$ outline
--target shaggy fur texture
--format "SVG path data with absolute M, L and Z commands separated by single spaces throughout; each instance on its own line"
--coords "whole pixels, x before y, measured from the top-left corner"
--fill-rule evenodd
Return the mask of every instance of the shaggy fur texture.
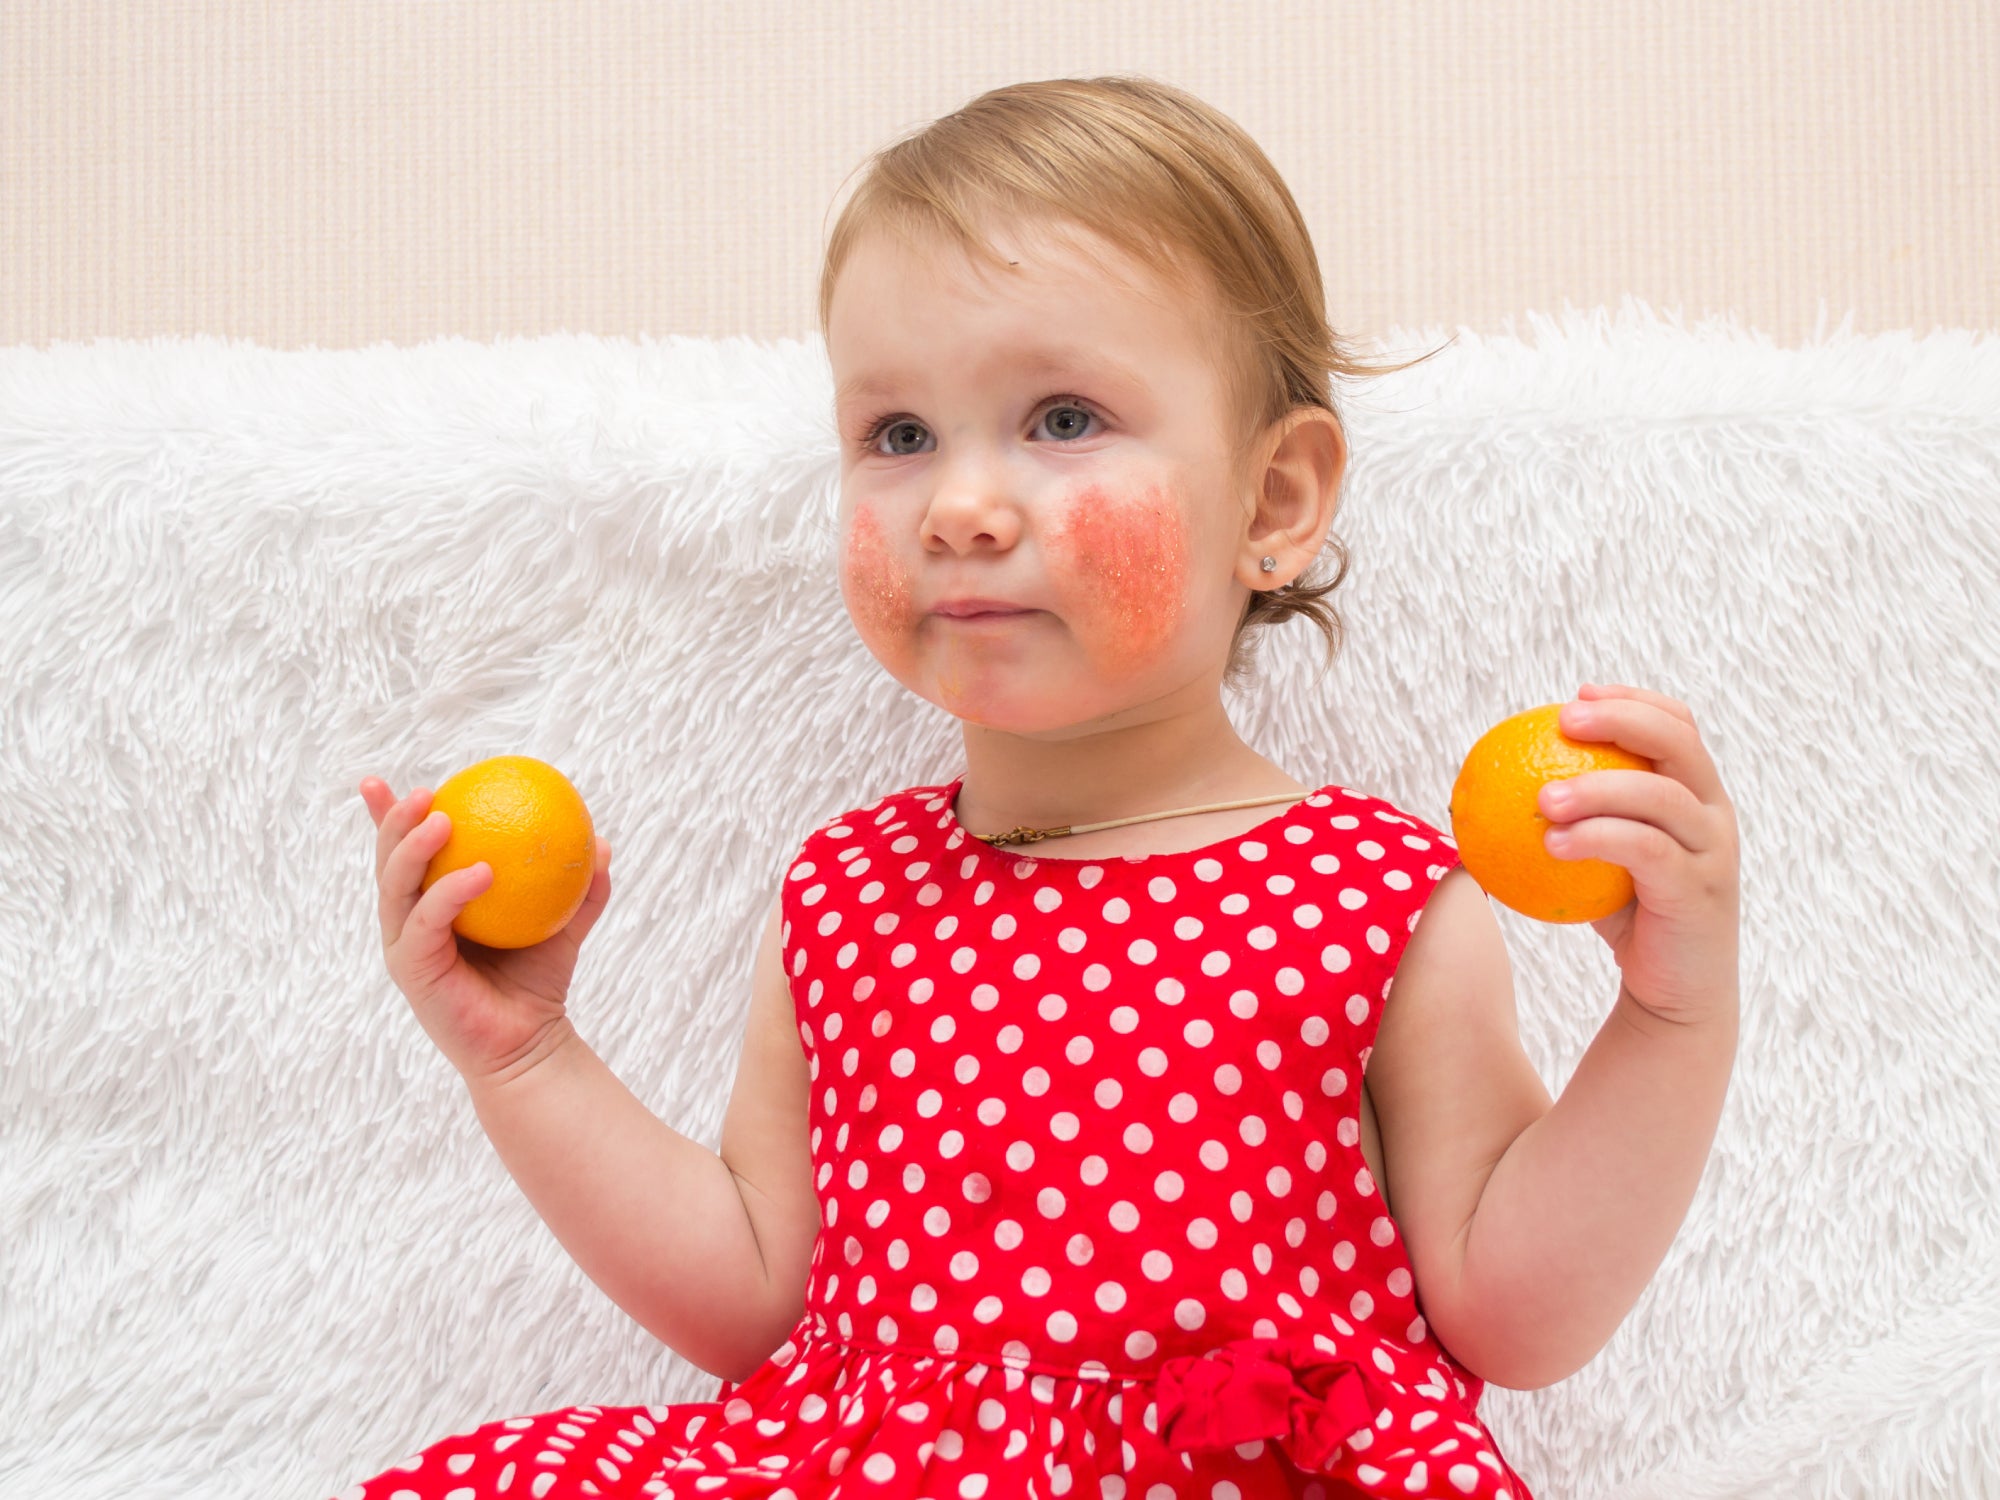
M 448 1432 L 569 1403 L 708 1399 L 716 1381 L 655 1343 L 582 1277 L 513 1186 L 380 962 L 364 774 L 404 791 L 498 752 L 542 756 L 573 778 L 617 852 L 611 907 L 586 947 L 571 1006 L 582 1033 L 667 1123 L 713 1148 L 735 1070 L 754 938 L 796 840 L 833 813 L 961 769 L 956 723 L 887 677 L 849 626 L 832 566 L 838 467 L 819 343 L 562 338 L 286 353 L 208 339 L 0 350 L 0 1405 L 0 1492 L 9 1497 L 321 1497 Z M 1650 1289 L 1595 1361 L 1555 1388 L 1490 1391 L 1483 1409 L 1540 1500 L 2000 1496 L 2000 764 L 2000 342 L 1963 331 L 1857 337 L 1842 327 L 1792 351 L 1724 322 L 1689 329 L 1632 304 L 1459 343 L 1421 367 L 1342 392 L 1354 456 L 1337 530 L 1353 547 L 1343 654 L 1324 677 L 1318 632 L 1293 622 L 1264 638 L 1259 685 L 1227 700 L 1245 737 L 1310 786 L 1330 779 L 1391 798 L 1441 826 L 1459 757 L 1491 721 L 1594 681 L 1652 686 L 1689 704 L 1722 771 L 1743 831 L 1742 1033 L 1736 1074 L 1701 1191 Z M 1514 958 L 1523 1044 L 1557 1093 L 1613 1004 L 1617 971 L 1589 927 L 1542 928 L 1497 907 Z M 1399 356 L 1442 343 L 1436 328 L 1384 341 Z

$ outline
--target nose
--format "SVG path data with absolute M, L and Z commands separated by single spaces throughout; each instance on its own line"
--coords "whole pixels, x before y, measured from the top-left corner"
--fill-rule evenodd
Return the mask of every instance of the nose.
M 960 454 L 935 465 L 931 471 L 932 487 L 926 505 L 922 531 L 927 548 L 934 539 L 958 554 L 972 551 L 983 541 L 993 547 L 1010 548 L 1018 539 L 1023 521 L 1003 464 L 994 456 L 974 450 L 961 450 Z

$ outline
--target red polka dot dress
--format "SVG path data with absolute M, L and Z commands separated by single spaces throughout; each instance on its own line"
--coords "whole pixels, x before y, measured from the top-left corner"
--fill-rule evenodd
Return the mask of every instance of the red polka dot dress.
M 1483 1386 L 1427 1330 L 1398 1226 L 1385 1210 L 1360 1146 L 1358 1090 L 1399 959 L 1431 890 L 1459 860 L 1449 837 L 1376 797 L 1328 785 L 1244 834 L 1191 851 L 1095 861 L 1041 857 L 971 839 L 952 811 L 960 781 L 902 791 L 835 819 L 806 838 L 783 880 L 784 958 L 811 1080 L 808 1130 L 822 1220 L 800 1322 L 765 1364 L 709 1401 L 645 1407 L 585 1406 L 499 1422 L 441 1442 L 348 1493 L 357 1500 L 612 1496 L 779 1500 L 1278 1500 L 1368 1497 L 1533 1500 L 1476 1413 Z

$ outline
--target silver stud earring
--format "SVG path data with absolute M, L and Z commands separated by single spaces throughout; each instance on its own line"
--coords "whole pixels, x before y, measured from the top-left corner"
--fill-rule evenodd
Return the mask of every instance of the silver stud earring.
M 1274 557 L 1266 556 L 1261 559 L 1261 570 L 1268 573 L 1275 570 L 1276 565 Z

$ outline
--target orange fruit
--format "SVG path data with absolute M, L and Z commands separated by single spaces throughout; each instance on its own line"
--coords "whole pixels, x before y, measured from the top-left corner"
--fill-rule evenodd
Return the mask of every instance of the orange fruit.
M 1594 921 L 1618 911 L 1634 898 L 1634 884 L 1626 867 L 1599 859 L 1560 859 L 1548 851 L 1543 838 L 1552 824 L 1538 809 L 1539 790 L 1547 783 L 1602 769 L 1653 770 L 1652 762 L 1610 743 L 1572 740 L 1558 729 L 1559 702 L 1520 712 L 1493 725 L 1470 747 L 1454 784 L 1448 809 L 1461 862 L 1486 894 L 1525 916 L 1550 923 Z
M 452 924 L 456 934 L 489 947 L 512 949 L 540 943 L 565 928 L 583 903 L 595 869 L 594 827 L 585 803 L 572 784 L 554 767 L 531 757 L 512 755 L 486 759 L 456 772 L 434 791 L 431 807 L 451 818 L 450 836 L 429 862 L 421 886 L 426 891 L 444 875 L 484 861 L 492 871 L 491 884 L 462 908 Z

